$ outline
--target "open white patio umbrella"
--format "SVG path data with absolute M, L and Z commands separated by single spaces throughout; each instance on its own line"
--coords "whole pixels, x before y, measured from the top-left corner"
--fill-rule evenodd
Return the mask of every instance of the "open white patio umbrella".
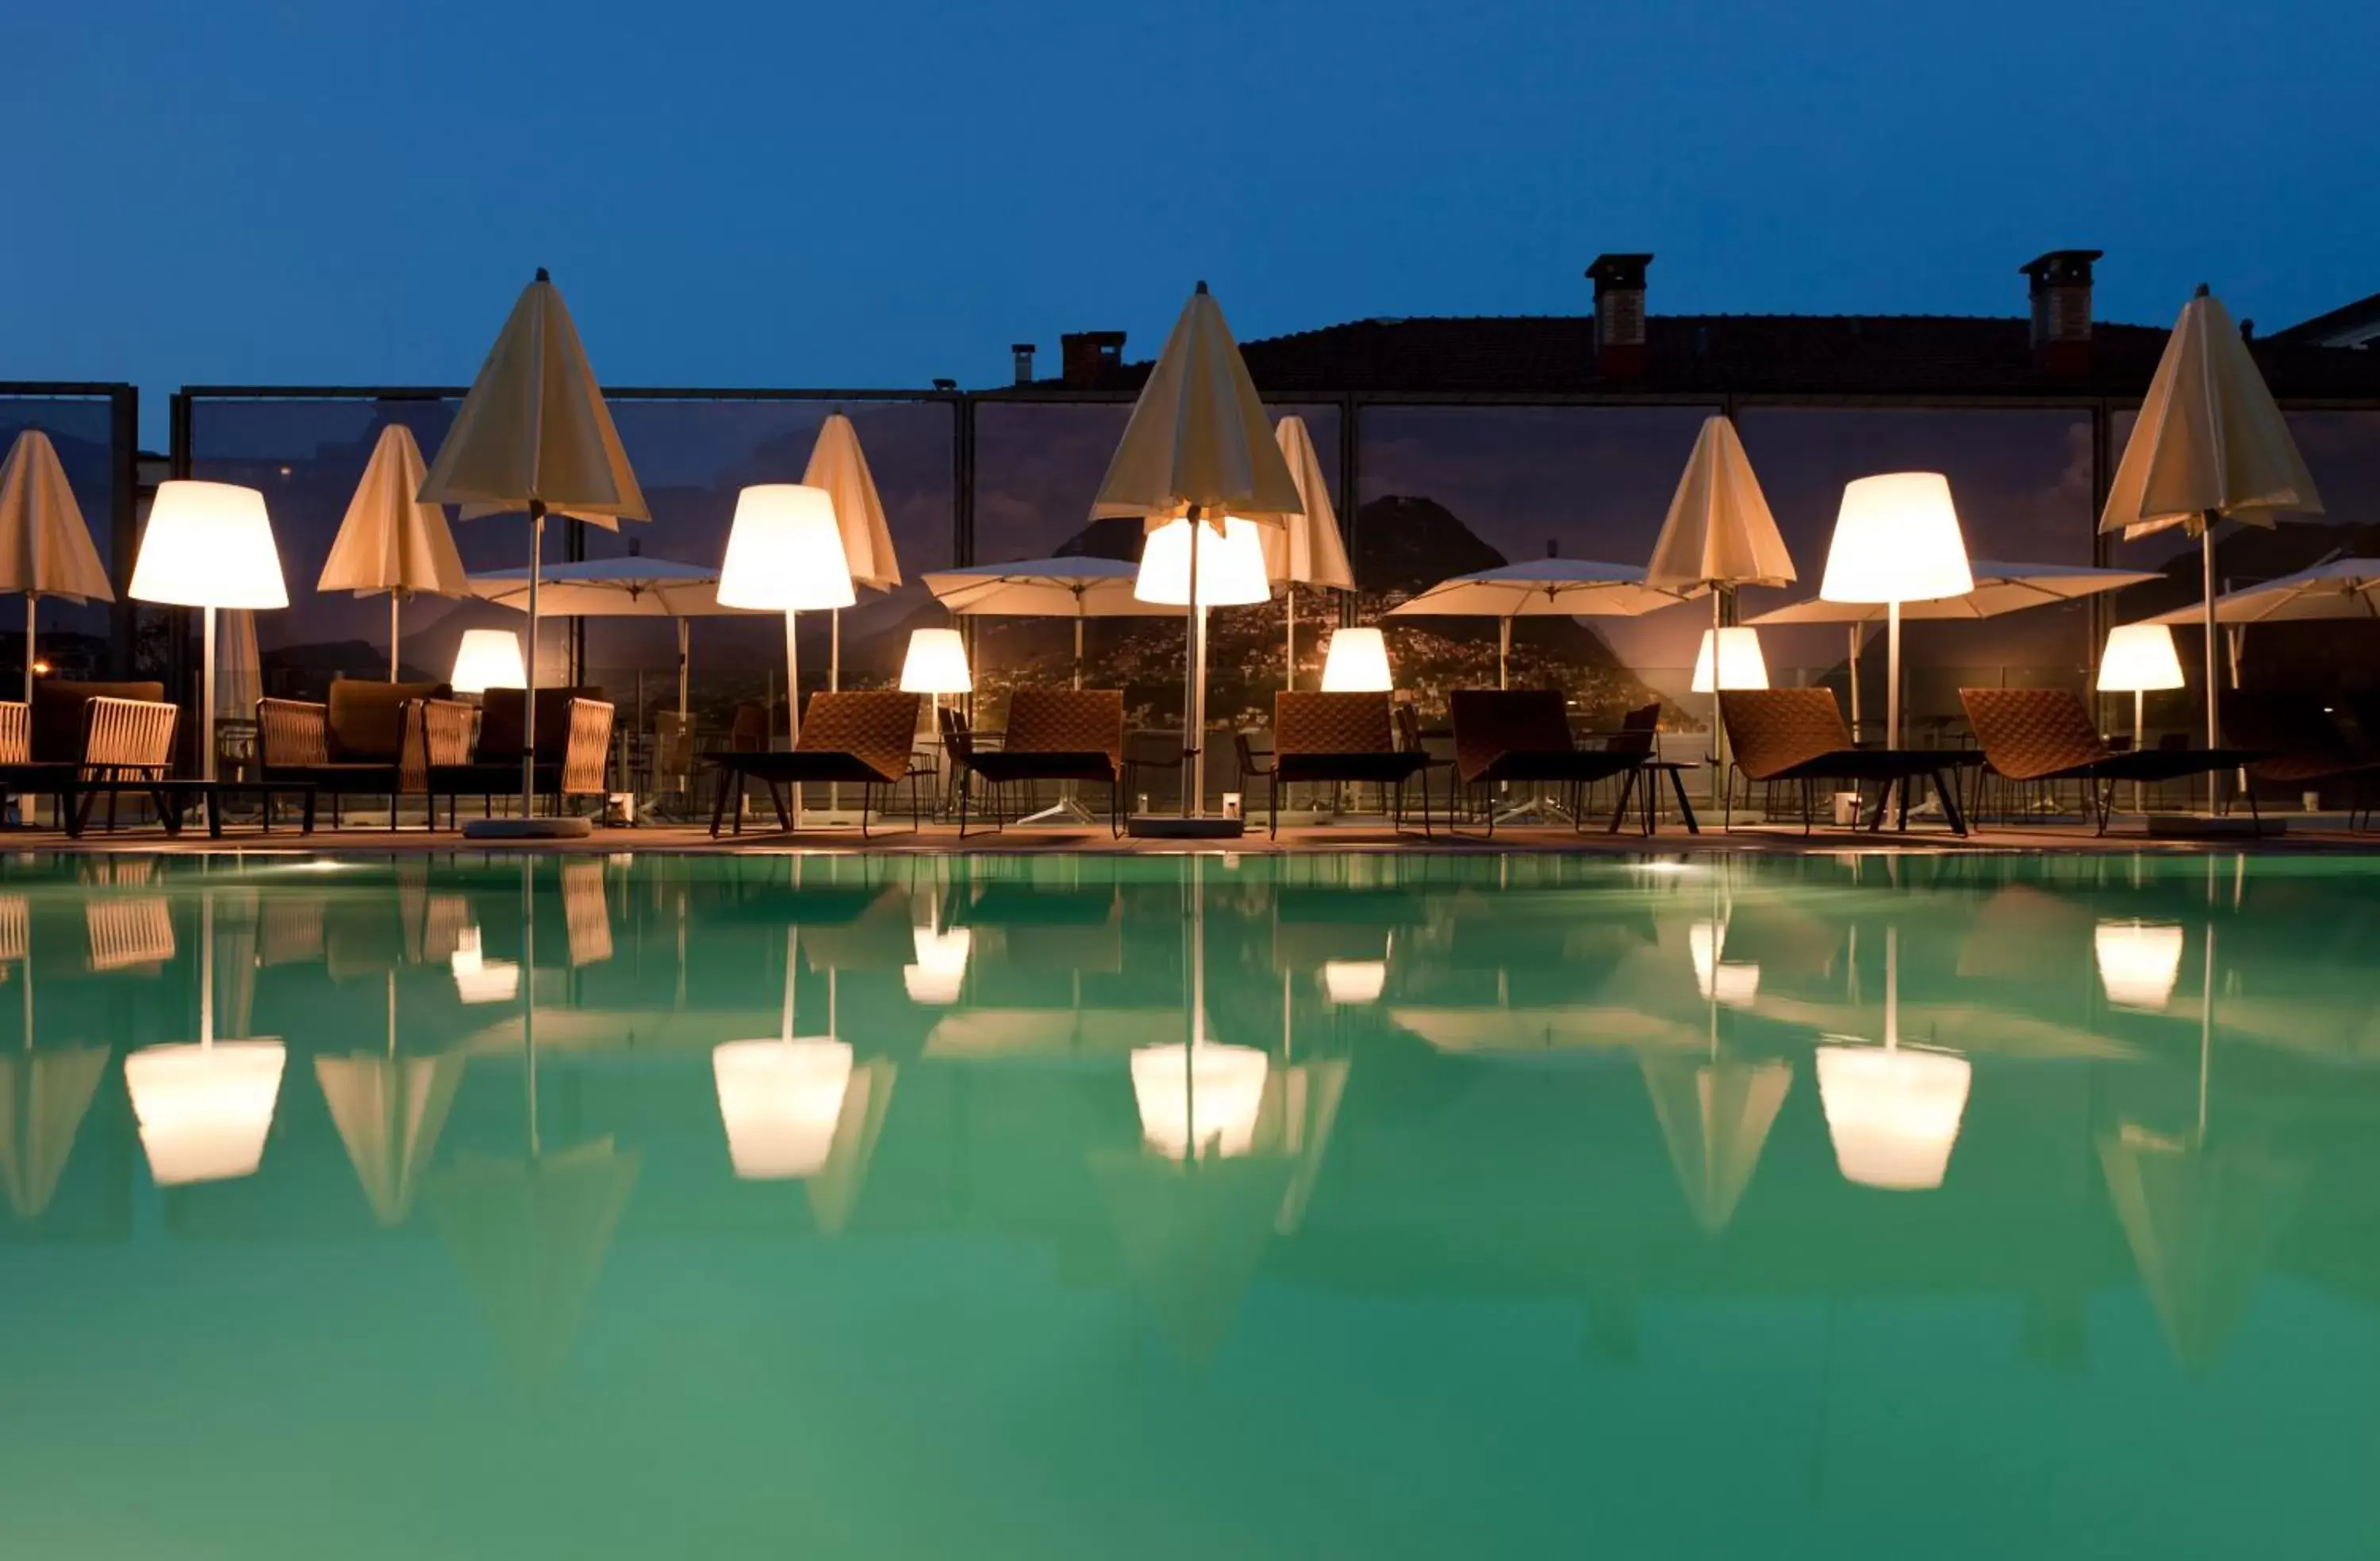
M 1735 427 L 1730 417 L 1716 415 L 1706 418 L 1674 495 L 1645 574 L 1645 584 L 1689 598 L 1709 593 L 1714 632 L 1725 626 L 1732 616 L 1734 590 L 1742 586 L 1781 587 L 1796 580 L 1794 567 Z M 1725 736 L 1718 710 L 1722 694 L 1712 678 L 1713 791 L 1716 795 L 1726 768 Z
M 1284 416 L 1275 430 L 1276 439 L 1301 497 L 1303 510 L 1285 517 L 1282 526 L 1263 533 L 1268 577 L 1285 587 L 1285 636 L 1284 687 L 1293 689 L 1295 666 L 1296 586 L 1340 591 L 1354 591 L 1354 583 L 1318 454 L 1303 418 Z
M 839 410 L 831 414 L 820 429 L 801 482 L 826 491 L 830 496 L 854 586 L 881 592 L 897 589 L 903 583 L 881 500 L 851 419 Z M 840 608 L 831 612 L 830 691 L 840 688 Z
M 940 604 L 955 616 L 1064 617 L 1075 622 L 1074 687 L 1081 687 L 1085 619 L 1132 616 L 1174 616 L 1171 607 L 1141 601 L 1133 591 L 1139 565 L 1129 562 L 1083 555 L 967 566 L 926 574 L 921 581 Z
M 418 496 L 422 502 L 459 504 L 463 517 L 525 511 L 530 520 L 522 814 L 517 819 L 474 819 L 466 828 L 467 836 L 583 836 L 589 828 L 581 818 L 532 819 L 535 768 L 538 582 L 545 516 L 561 513 L 613 530 L 620 519 L 647 519 L 650 513 L 565 305 L 542 267 L 520 296 L 470 389 Z
M 55 448 L 47 435 L 35 429 L 19 433 L 0 468 L 0 591 L 23 595 L 26 608 L 24 699 L 31 702 L 37 602 L 42 596 L 57 596 L 79 605 L 90 600 L 115 601 L 115 595 Z
M 428 473 L 411 430 L 394 423 L 382 430 L 323 566 L 317 587 L 320 591 L 350 590 L 359 597 L 385 592 L 389 599 L 390 682 L 399 679 L 400 603 L 416 593 L 452 598 L 468 594 L 465 572 L 441 506 L 419 499 Z
M 719 567 L 647 556 L 632 551 L 629 555 L 562 563 L 539 570 L 540 612 L 563 617 L 644 617 L 675 619 L 677 637 L 678 715 L 686 716 L 688 705 L 689 620 L 698 617 L 745 614 L 745 610 L 722 605 L 717 599 Z M 531 570 L 491 571 L 468 577 L 468 594 L 497 604 L 527 610 L 530 592 Z
M 1648 586 L 1642 567 L 1548 557 L 1507 565 L 1443 581 L 1390 611 L 1390 617 L 1436 616 L 1491 617 L 1499 620 L 1499 687 L 1509 686 L 1509 660 L 1512 619 L 1523 616 L 1636 616 L 1685 600 L 1679 593 Z
M 2323 513 L 2323 503 L 2282 415 L 2230 316 L 2203 284 L 2177 321 L 2111 482 L 2098 529 L 2133 538 L 2179 526 L 2201 541 L 2204 628 L 2205 739 L 2208 748 L 2220 747 L 2213 525 L 2224 517 L 2270 528 L 2278 512 Z
M 1965 595 L 1901 604 L 1902 620 L 1981 620 L 2031 608 L 2071 602 L 2161 577 L 2154 572 L 2099 568 L 2092 566 L 1972 560 L 1970 565 L 1975 587 Z M 1862 643 L 1868 625 L 1886 622 L 1890 604 L 1840 602 L 1814 599 L 1783 606 L 1748 620 L 1748 626 L 1762 627 L 1838 623 L 1849 624 L 1849 667 L 1852 728 L 1856 733 L 1861 726 L 1859 669 Z
M 1276 527 L 1305 505 L 1273 435 L 1269 419 L 1219 306 L 1201 281 L 1179 318 L 1147 380 L 1095 500 L 1091 517 L 1139 516 L 1152 533 L 1178 516 L 1190 522 L 1186 579 L 1201 583 L 1201 534 L 1210 526 L 1220 538 L 1228 517 Z M 1183 817 L 1195 817 L 1200 809 L 1199 758 L 1202 754 L 1204 633 L 1200 585 L 1184 591 L 1184 615 L 1190 643 L 1184 691 Z
M 2289 622 L 2380 618 L 2380 560 L 2344 556 L 2285 576 L 2221 594 L 2212 602 L 2214 621 L 2226 625 Z M 2201 602 L 2180 607 L 2144 621 L 2151 623 L 2186 626 L 2202 624 L 2208 617 L 2208 603 Z

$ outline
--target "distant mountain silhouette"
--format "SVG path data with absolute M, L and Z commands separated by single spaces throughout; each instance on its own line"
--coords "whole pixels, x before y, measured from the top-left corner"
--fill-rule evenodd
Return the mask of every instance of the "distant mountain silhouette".
M 1511 562 L 1435 500 L 1423 496 L 1390 495 L 1365 503 L 1358 512 L 1350 563 L 1359 589 L 1368 593 L 1415 594 L 1451 577 L 1497 567 Z
M 1141 555 L 1146 523 L 1138 517 L 1112 517 L 1090 522 L 1061 546 L 1056 556 L 1082 556 L 1137 562 Z

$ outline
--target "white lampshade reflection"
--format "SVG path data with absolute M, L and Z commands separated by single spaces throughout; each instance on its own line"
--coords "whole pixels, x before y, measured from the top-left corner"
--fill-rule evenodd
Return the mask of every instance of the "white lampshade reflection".
M 467 629 L 459 644 L 450 683 L 456 694 L 480 694 L 491 688 L 526 688 L 526 672 L 520 638 L 515 632 L 488 628 Z
M 2183 688 L 2184 678 L 2169 626 L 2159 623 L 2133 623 L 2111 628 L 2103 653 L 2095 687 L 2102 692 L 2148 692 Z
M 1757 630 L 1748 626 L 1733 626 L 1704 631 L 1692 676 L 1691 692 L 1703 695 L 1723 690 L 1766 690 L 1771 685 Z
M 972 680 L 963 639 L 957 629 L 922 628 L 912 631 L 899 681 L 900 691 L 933 695 L 956 695 L 972 693 Z
M 1741 1008 L 1751 1007 L 1756 999 L 1760 979 L 1760 965 L 1749 962 L 1725 962 L 1722 958 L 1725 927 L 1719 923 L 1698 920 L 1688 928 L 1689 952 L 1700 996 L 1706 1000 Z
M 814 1176 L 827 1164 L 853 1071 L 853 1049 L 847 1043 L 830 1037 L 744 1040 L 722 1044 L 713 1049 L 714 1080 L 735 1176 L 743 1180 L 787 1180 Z
M 1931 1051 L 1855 1045 L 1819 1047 L 1815 1062 L 1822 1105 L 1841 1175 L 1852 1183 L 1891 1191 L 1929 1191 L 1942 1185 L 1961 1126 L 1971 1083 L 1972 1066 L 1962 1058 Z
M 289 599 L 262 493 L 254 488 L 209 481 L 170 480 L 158 484 L 128 592 L 136 600 L 184 606 L 250 610 L 285 608 Z
M 152 1178 L 162 1187 L 244 1178 L 259 1169 L 272 1122 L 285 1058 L 285 1046 L 270 1039 L 152 1046 L 132 1051 L 125 1060 L 125 1082 Z
M 1378 1001 L 1384 992 L 1388 974 L 1388 965 L 1385 960 L 1326 961 L 1322 966 L 1321 978 L 1327 999 L 1335 1006 L 1361 1006 Z
M 2177 987 L 2184 951 L 2184 930 L 2180 925 L 2103 920 L 2095 928 L 2094 947 L 2096 967 L 2107 1001 L 2119 1007 L 2155 1011 L 2164 1010 Z
M 1130 1070 L 1146 1148 L 1173 1160 L 1245 1156 L 1251 1150 L 1270 1064 L 1268 1053 L 1256 1048 L 1203 1041 L 1194 1047 L 1179 1043 L 1135 1049 L 1130 1056 Z
M 972 933 L 970 928 L 957 927 L 938 931 L 929 924 L 913 926 L 913 943 L 916 962 L 904 966 L 904 986 L 911 1001 L 923 1005 L 946 1006 L 959 1001 L 971 950 Z
M 1393 681 L 1382 631 L 1376 627 L 1345 627 L 1333 632 L 1327 649 L 1321 686 L 1324 692 L 1373 692 L 1392 690 Z
M 856 597 L 849 565 L 830 495 L 824 490 L 796 483 L 750 485 L 741 489 L 715 593 L 722 607 L 787 611 L 836 609 L 853 606 Z
M 1975 588 L 1965 546 L 1947 478 L 1935 472 L 1901 472 L 1858 478 L 1846 486 L 1819 594 L 1821 599 L 1837 602 L 1873 603 L 1923 601 L 1967 595 Z
M 455 935 L 455 947 L 448 961 L 460 1002 L 470 1005 L 515 1001 L 520 993 L 521 966 L 511 962 L 485 960 L 482 951 L 480 928 L 475 925 L 459 928 Z
M 1255 523 L 1237 517 L 1226 517 L 1220 536 L 1210 524 L 1197 540 L 1199 579 L 1197 606 L 1215 607 L 1251 604 L 1269 599 L 1270 588 L 1260 532 Z M 1178 518 L 1147 537 L 1134 596 L 1141 601 L 1159 605 L 1191 606 L 1189 576 L 1193 522 Z

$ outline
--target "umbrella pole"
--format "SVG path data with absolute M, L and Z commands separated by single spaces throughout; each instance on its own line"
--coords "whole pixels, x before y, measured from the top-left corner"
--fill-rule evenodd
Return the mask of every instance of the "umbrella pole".
M 1294 691 L 1294 652 L 1296 615 L 1295 611 L 1294 582 L 1290 582 L 1284 586 L 1285 615 L 1285 638 L 1284 689 Z
M 1511 647 L 1512 620 L 1509 615 L 1499 620 L 1499 691 L 1509 689 L 1509 658 Z
M 202 608 L 202 682 L 200 708 L 201 779 L 211 781 L 216 778 L 215 744 L 216 699 L 215 684 L 217 611 L 212 605 Z
M 1074 638 L 1073 690 L 1079 692 L 1082 686 L 1084 646 L 1084 620 L 1078 613 L 1075 623 Z
M 1862 738 L 1862 713 L 1859 669 L 1863 624 L 1855 621 L 1849 625 L 1848 677 L 1850 698 L 1852 735 L 1855 745 Z
M 390 659 L 390 682 L 394 684 L 399 681 L 400 599 L 397 591 L 392 589 L 389 595 Z
M 527 611 L 528 624 L 525 667 L 523 759 L 522 764 L 522 817 L 525 821 L 532 815 L 535 773 L 537 665 L 538 661 L 540 575 L 546 507 L 541 500 L 530 500 L 529 507 L 532 538 Z
M 1203 594 L 1200 575 L 1200 542 L 1205 522 L 1202 506 L 1192 505 L 1186 515 L 1192 526 L 1185 611 L 1189 675 L 1184 690 L 1181 813 L 1184 817 L 1196 817 L 1203 792 L 1203 749 L 1201 723 L 1205 652 L 1205 613 L 1199 600 Z
M 829 692 L 837 692 L 840 687 L 840 609 L 831 610 Z M 829 789 L 829 810 L 831 814 L 840 811 L 839 782 L 831 782 Z M 932 698 L 935 710 L 932 729 L 936 736 L 938 768 L 940 760 L 939 694 Z
M 789 748 L 798 748 L 801 708 L 798 688 L 797 613 L 790 610 L 785 612 L 785 639 L 789 718 Z M 794 826 L 798 829 L 802 820 L 802 787 L 797 780 L 791 784 Z
M 677 714 L 682 727 L 688 714 L 690 620 L 681 617 L 677 622 L 678 659 L 677 662 L 678 688 Z
M 35 646 L 36 595 L 29 591 L 26 595 L 26 628 L 24 659 L 24 697 L 29 708 L 32 701 L 34 675 Z
M 2201 531 L 2204 644 L 2205 744 L 2210 750 L 2221 746 L 2218 703 L 2217 664 L 2219 635 L 2216 597 L 2216 559 L 2212 527 L 2216 517 L 2210 511 L 2203 515 L 2204 524 Z M 2224 804 L 2221 772 L 2209 773 L 2210 812 L 2220 812 Z
M 1720 630 L 1724 627 L 1722 588 L 1715 585 L 1711 587 L 1712 608 L 1712 714 L 1713 771 L 1710 795 L 1716 802 L 1725 782 L 1728 762 L 1718 670 Z

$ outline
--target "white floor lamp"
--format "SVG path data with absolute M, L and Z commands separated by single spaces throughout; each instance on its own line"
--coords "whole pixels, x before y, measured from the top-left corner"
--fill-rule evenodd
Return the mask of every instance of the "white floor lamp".
M 286 608 L 288 598 L 263 496 L 256 488 L 178 478 L 159 484 L 127 594 L 134 600 L 200 609 L 203 622 L 200 702 L 200 776 L 208 781 L 216 779 L 215 730 L 216 611 Z
M 1900 608 L 1903 603 L 1964 596 L 1975 587 L 1947 478 L 1937 472 L 1901 472 L 1864 478 L 1847 483 L 1819 596 L 1826 601 L 1888 604 L 1888 748 L 1901 748 Z

